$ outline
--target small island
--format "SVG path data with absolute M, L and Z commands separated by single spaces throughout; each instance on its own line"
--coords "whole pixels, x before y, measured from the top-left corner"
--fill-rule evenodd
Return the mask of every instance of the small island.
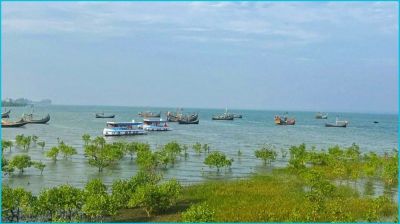
M 15 100 L 11 98 L 7 98 L 7 99 L 2 100 L 2 106 L 5 107 L 23 107 L 29 105 L 43 105 L 41 106 L 47 105 L 51 105 L 52 101 L 49 99 L 45 99 L 38 101 L 28 100 L 30 99 L 24 98 L 19 98 L 15 99 Z

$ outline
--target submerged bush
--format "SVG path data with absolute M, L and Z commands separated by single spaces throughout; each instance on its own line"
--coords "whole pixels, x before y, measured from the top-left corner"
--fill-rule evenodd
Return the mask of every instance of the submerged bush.
M 228 159 L 225 154 L 221 152 L 215 151 L 216 152 L 212 152 L 205 158 L 204 163 L 210 167 L 215 167 L 217 168 L 217 172 L 219 172 L 220 168 L 223 167 L 230 167 L 233 161 L 233 159 Z
M 264 165 L 268 164 L 267 163 L 271 164 L 272 162 L 276 160 L 277 154 L 277 152 L 271 147 L 273 146 L 264 146 L 264 147 L 260 149 L 255 151 L 255 154 L 256 158 L 262 159 L 264 161 Z

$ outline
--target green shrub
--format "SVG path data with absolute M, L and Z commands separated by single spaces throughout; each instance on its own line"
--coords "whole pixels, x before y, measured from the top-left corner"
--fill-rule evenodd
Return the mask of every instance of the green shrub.
M 215 217 L 215 211 L 209 207 L 206 203 L 201 203 L 203 204 L 193 205 L 189 208 L 189 209 L 182 213 L 182 221 L 185 222 L 214 222 L 215 220 L 214 215 Z

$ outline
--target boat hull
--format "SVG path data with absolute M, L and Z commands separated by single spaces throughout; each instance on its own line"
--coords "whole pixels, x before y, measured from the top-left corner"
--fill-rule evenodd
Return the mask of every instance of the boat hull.
M 1 127 L 4 128 L 16 128 L 21 127 L 27 124 L 28 124 L 28 123 L 22 120 L 17 122 L 13 122 L 5 123 L 7 122 L 2 122 Z
M 150 126 L 146 126 L 148 127 L 143 127 L 143 130 L 148 131 L 171 131 L 172 129 L 168 127 L 151 126 Z
M 115 116 L 116 115 L 111 115 L 107 116 L 96 114 L 96 116 L 94 117 L 99 118 L 114 118 Z
M 198 119 L 194 121 L 180 120 L 178 120 L 178 123 L 181 124 L 199 124 L 199 120 Z
M 2 118 L 9 118 L 9 113 L 10 115 L 11 110 L 8 111 L 4 113 L 2 113 Z
M 347 127 L 347 123 L 341 124 L 333 124 L 327 123 L 326 122 L 325 127 L 339 127 L 346 128 Z
M 118 130 L 104 129 L 103 131 L 103 135 L 106 136 L 126 136 L 139 135 L 143 135 L 148 134 L 145 131 L 141 130 Z
M 28 123 L 33 124 L 45 124 L 50 121 L 50 116 L 49 114 L 44 118 L 39 120 L 27 119 L 24 118 L 23 120 Z

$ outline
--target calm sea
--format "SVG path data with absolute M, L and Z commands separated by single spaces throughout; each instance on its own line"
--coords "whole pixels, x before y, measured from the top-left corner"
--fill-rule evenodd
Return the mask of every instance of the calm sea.
M 281 158 L 281 149 L 287 152 L 290 146 L 305 143 L 309 147 L 314 146 L 318 149 L 326 149 L 331 146 L 338 145 L 347 147 L 354 143 L 358 144 L 363 152 L 372 151 L 380 153 L 389 152 L 398 145 L 397 137 L 398 127 L 397 115 L 360 114 L 356 113 L 329 113 L 329 122 L 334 122 L 336 115 L 350 122 L 348 128 L 328 128 L 324 127 L 325 120 L 318 120 L 314 118 L 315 112 L 305 112 L 289 111 L 289 117 L 296 117 L 296 126 L 276 126 L 273 121 L 274 115 L 283 113 L 279 111 L 231 110 L 230 112 L 242 114 L 244 118 L 231 121 L 211 121 L 211 115 L 225 112 L 223 110 L 186 108 L 183 112 L 198 112 L 200 117 L 200 125 L 180 125 L 176 123 L 170 123 L 173 131 L 152 133 L 142 136 L 116 137 L 107 137 L 107 141 L 138 141 L 150 143 L 154 148 L 173 140 L 186 144 L 191 145 L 197 142 L 210 144 L 212 150 L 219 150 L 225 152 L 229 157 L 234 159 L 232 168 L 218 174 L 203 164 L 204 155 L 196 155 L 190 147 L 188 159 L 181 158 L 175 166 L 166 170 L 162 171 L 165 178 L 176 178 L 184 184 L 195 183 L 210 179 L 233 179 L 246 177 L 250 174 L 268 169 L 263 166 L 261 161 L 256 160 L 254 156 L 254 150 L 259 148 L 264 144 L 271 144 L 275 146 L 278 152 L 279 161 L 275 162 L 274 166 L 285 166 L 286 158 Z M 175 112 L 176 108 L 150 108 L 128 107 L 94 106 L 48 106 L 35 108 L 35 113 L 39 115 L 51 114 L 51 119 L 48 125 L 27 125 L 22 128 L 16 128 L 2 129 L 2 138 L 8 140 L 14 140 L 17 134 L 36 135 L 47 143 L 44 151 L 57 144 L 57 138 L 77 148 L 78 154 L 67 160 L 60 158 L 56 163 L 45 157 L 43 151 L 38 147 L 34 147 L 28 151 L 33 160 L 40 160 L 47 165 L 42 175 L 35 168 L 29 168 L 22 176 L 16 172 L 11 177 L 3 176 L 3 183 L 14 187 L 22 186 L 36 193 L 46 187 L 67 183 L 81 187 L 91 178 L 102 178 L 106 184 L 110 184 L 114 179 L 132 177 L 137 171 L 136 163 L 127 156 L 115 166 L 107 168 L 101 173 L 94 167 L 89 166 L 83 152 L 81 136 L 85 133 L 95 136 L 101 135 L 106 121 L 142 121 L 137 112 L 150 110 L 156 112 L 161 111 L 163 116 L 167 110 Z M 15 120 L 24 113 L 29 113 L 31 109 L 25 106 L 24 108 L 12 108 L 11 119 Z M 96 112 L 117 114 L 115 119 L 98 119 L 94 116 Z M 24 152 L 18 149 L 13 149 L 10 153 L 7 149 L 4 155 L 8 158 Z M 243 153 L 239 158 L 238 149 Z M 375 125 L 373 121 L 380 122 Z

